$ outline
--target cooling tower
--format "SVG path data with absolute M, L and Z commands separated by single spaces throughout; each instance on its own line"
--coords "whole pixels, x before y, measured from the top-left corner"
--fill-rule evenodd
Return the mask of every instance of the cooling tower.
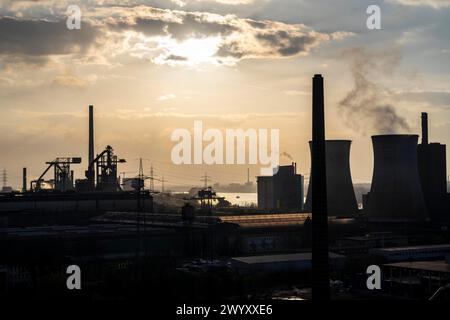
M 354 191 L 352 181 L 349 162 L 351 141 L 349 140 L 326 140 L 325 149 L 326 147 L 326 167 L 327 189 L 327 200 L 328 216 L 350 216 L 356 214 L 358 209 L 357 202 Z M 309 181 L 309 185 L 305 207 L 307 211 L 311 211 L 311 188 L 312 176 Z
M 372 137 L 374 155 L 374 167 L 371 188 L 368 199 L 367 206 L 367 210 L 368 218 L 372 221 L 386 221 L 397 222 L 420 221 L 427 218 L 427 214 L 418 171 L 417 154 L 417 149 L 418 135 L 377 135 Z

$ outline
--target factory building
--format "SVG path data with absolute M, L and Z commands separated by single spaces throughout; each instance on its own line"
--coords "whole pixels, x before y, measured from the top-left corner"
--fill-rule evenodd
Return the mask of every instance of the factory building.
M 417 153 L 417 147 L 418 135 L 399 134 L 395 135 L 380 135 L 372 136 L 374 155 L 374 165 L 372 181 L 370 193 L 365 198 L 366 207 L 365 211 L 370 221 L 375 222 L 418 222 L 426 220 L 428 216 L 421 185 L 418 168 Z
M 450 215 L 445 207 L 445 200 L 447 192 L 447 188 L 446 157 L 446 146 L 439 143 L 428 143 L 428 117 L 427 113 L 422 113 L 422 143 L 418 145 L 417 149 L 418 155 L 418 166 L 421 184 L 424 197 L 428 212 L 429 212 L 431 221 L 435 223 L 446 222 L 450 222 Z
M 358 211 L 357 203 L 353 187 L 349 162 L 351 141 L 349 140 L 325 140 L 326 164 L 327 204 L 328 216 L 354 216 Z M 306 211 L 311 212 L 311 204 L 312 200 L 311 196 L 311 183 L 313 179 L 311 174 L 305 206 Z
M 301 211 L 303 208 L 303 199 L 304 195 L 303 186 L 303 176 L 296 173 L 296 163 L 292 163 L 292 165 L 279 166 L 277 172 L 272 176 L 257 176 L 257 190 L 258 208 L 263 210 L 276 211 Z

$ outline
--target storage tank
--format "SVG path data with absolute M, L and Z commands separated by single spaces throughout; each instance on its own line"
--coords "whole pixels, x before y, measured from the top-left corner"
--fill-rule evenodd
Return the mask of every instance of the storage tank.
M 326 140 L 325 144 L 326 162 L 327 200 L 328 216 L 351 216 L 357 213 L 358 210 L 357 203 L 353 187 L 349 162 L 351 141 L 349 140 Z M 311 209 L 311 185 L 312 177 L 310 177 L 305 209 L 309 212 Z M 311 148 L 311 141 L 310 143 L 310 150 Z
M 421 221 L 427 219 L 427 212 L 421 187 L 418 170 L 417 153 L 417 149 L 418 135 L 398 134 L 394 135 L 378 135 L 372 136 L 372 140 L 374 153 L 374 167 L 371 188 L 367 202 L 367 213 L 370 221 L 385 221 L 398 222 Z

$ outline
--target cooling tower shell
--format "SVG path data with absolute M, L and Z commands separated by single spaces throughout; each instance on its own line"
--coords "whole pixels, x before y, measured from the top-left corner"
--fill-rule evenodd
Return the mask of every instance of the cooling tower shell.
M 374 165 L 371 189 L 367 203 L 367 213 L 370 221 L 380 221 L 403 222 L 423 221 L 427 218 L 427 214 L 418 171 L 417 150 L 418 135 L 406 135 L 380 135 L 372 136 L 373 149 L 374 153 Z
M 350 165 L 350 154 L 351 140 L 325 140 L 326 164 L 327 200 L 328 216 L 351 216 L 357 213 L 358 209 L 351 176 Z M 305 206 L 306 211 L 311 211 L 311 183 L 312 179 L 310 176 L 308 191 Z M 310 144 L 310 151 L 311 149 L 311 141 Z

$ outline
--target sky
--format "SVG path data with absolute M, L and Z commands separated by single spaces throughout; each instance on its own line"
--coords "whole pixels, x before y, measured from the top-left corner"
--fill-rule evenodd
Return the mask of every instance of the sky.
M 107 145 L 111 145 L 118 156 L 128 160 L 118 170 L 128 176 L 136 175 L 138 168 L 138 159 L 142 157 L 146 174 L 153 165 L 155 176 L 166 179 L 166 186 L 177 185 L 188 186 L 201 184 L 200 178 L 206 171 L 214 183 L 245 182 L 249 166 L 251 179 L 260 174 L 259 165 L 176 165 L 171 162 L 172 132 L 180 128 L 192 130 L 194 121 L 202 121 L 205 129 L 279 129 L 281 164 L 296 162 L 299 173 L 309 175 L 310 161 L 308 142 L 311 136 L 311 77 L 317 73 L 323 74 L 325 83 L 326 139 L 352 139 L 351 166 L 353 182 L 370 182 L 373 168 L 371 135 L 391 133 L 420 133 L 420 112 L 428 112 L 430 141 L 450 144 L 450 0 L 351 0 L 347 1 L 325 0 L 308 1 L 294 0 L 143 0 L 113 1 L 108 0 L 16 1 L 0 0 L 0 169 L 7 169 L 9 185 L 20 187 L 22 167 L 27 167 L 30 179 L 38 177 L 45 168 L 45 162 L 58 157 L 82 156 L 84 163 L 73 167 L 77 178 L 83 178 L 87 153 L 87 107 L 93 103 L 95 110 L 95 148 L 98 153 Z M 381 8 L 381 30 L 367 29 L 367 7 L 374 4 Z M 81 29 L 69 30 L 66 25 L 68 5 L 77 5 L 81 10 Z

